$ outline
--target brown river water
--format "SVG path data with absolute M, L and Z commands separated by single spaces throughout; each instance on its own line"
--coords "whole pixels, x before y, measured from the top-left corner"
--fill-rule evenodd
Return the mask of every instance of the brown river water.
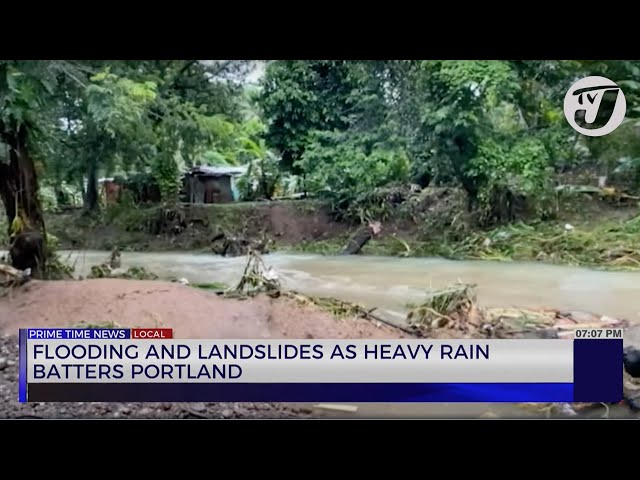
M 580 268 L 535 263 L 472 261 L 457 261 L 427 258 L 405 258 L 362 256 L 333 256 L 275 253 L 263 256 L 265 264 L 274 268 L 284 286 L 312 295 L 331 296 L 381 309 L 399 320 L 403 318 L 407 303 L 421 300 L 430 289 L 437 289 L 458 281 L 477 285 L 478 300 L 482 306 L 517 307 L 544 307 L 584 311 L 627 319 L 634 323 L 640 323 L 640 272 L 609 272 Z M 220 282 L 231 285 L 239 280 L 246 262 L 244 257 L 226 258 L 211 254 L 191 253 L 148 253 L 126 252 L 122 254 L 122 267 L 141 266 L 163 277 L 186 278 L 190 283 Z M 61 252 L 62 259 L 75 266 L 77 275 L 86 275 L 91 266 L 106 261 L 110 253 L 102 251 L 84 251 L 80 252 Z
M 609 272 L 580 268 L 534 263 L 471 261 L 456 261 L 428 258 L 405 258 L 274 253 L 262 257 L 266 265 L 274 268 L 284 286 L 312 295 L 332 296 L 382 310 L 388 318 L 401 322 L 408 303 L 421 300 L 429 289 L 436 289 L 458 281 L 477 285 L 478 301 L 483 306 L 545 307 L 584 311 L 621 318 L 640 325 L 640 272 Z M 229 258 L 193 252 L 171 252 L 153 253 L 123 252 L 122 267 L 144 267 L 162 277 L 186 278 L 190 283 L 220 282 L 231 285 L 239 280 L 246 262 L 244 257 Z M 317 412 L 319 416 L 366 417 L 477 417 L 488 412 L 503 417 L 540 416 L 525 411 L 516 405 L 471 403 L 467 404 L 358 404 L 358 413 Z M 78 275 L 87 275 L 91 266 L 107 261 L 109 252 L 103 251 L 60 252 L 63 259 L 74 266 Z M 611 409 L 610 417 L 628 416 L 628 409 L 617 407 Z M 594 414 L 600 416 L 605 409 Z

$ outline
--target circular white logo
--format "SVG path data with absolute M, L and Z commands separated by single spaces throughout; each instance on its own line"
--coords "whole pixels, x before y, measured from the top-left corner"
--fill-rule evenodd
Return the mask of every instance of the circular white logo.
M 564 100 L 564 114 L 571 127 L 583 135 L 594 137 L 602 136 L 612 132 L 623 122 L 626 111 L 626 100 L 623 92 L 616 83 L 604 77 L 598 76 L 589 76 L 574 83 L 567 93 Z M 593 124 L 598 116 L 600 109 L 601 102 L 606 92 L 614 92 L 617 96 L 613 110 L 606 124 L 598 128 L 586 128 L 579 126 L 576 120 L 576 113 L 583 110 L 585 124 Z

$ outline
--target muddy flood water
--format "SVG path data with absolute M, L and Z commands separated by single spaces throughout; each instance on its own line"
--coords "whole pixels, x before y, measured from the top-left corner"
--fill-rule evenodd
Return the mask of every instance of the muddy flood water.
M 444 287 L 457 281 L 477 285 L 478 300 L 482 306 L 517 307 L 545 307 L 593 312 L 640 323 L 640 272 L 609 272 L 580 268 L 535 263 L 472 261 L 454 261 L 441 259 L 358 256 L 330 256 L 275 253 L 263 256 L 265 264 L 274 268 L 284 286 L 311 295 L 331 296 L 381 309 L 399 320 L 403 319 L 407 303 L 421 300 L 427 291 Z M 148 253 L 126 252 L 122 254 L 122 267 L 142 266 L 164 278 L 169 277 L 185 278 L 192 283 L 217 282 L 233 285 L 240 279 L 246 261 L 244 257 L 226 258 L 211 254 L 191 253 Z M 77 275 L 87 275 L 91 266 L 106 261 L 110 252 L 99 251 L 61 252 L 62 259 L 75 266 Z
M 504 263 L 481 261 L 453 261 L 441 259 L 352 256 L 328 256 L 301 254 L 275 253 L 263 256 L 266 265 L 274 268 L 284 286 L 312 295 L 332 296 L 379 309 L 391 320 L 402 322 L 408 303 L 422 299 L 428 290 L 443 287 L 458 281 L 477 285 L 478 300 L 482 306 L 547 307 L 591 312 L 626 319 L 633 323 L 640 323 L 640 272 L 609 272 L 537 263 Z M 163 278 L 185 278 L 192 283 L 219 282 L 232 285 L 239 280 L 246 262 L 244 257 L 226 258 L 210 254 L 183 252 L 141 253 L 123 252 L 122 268 L 143 267 Z M 514 404 L 357 404 L 358 413 L 318 412 L 318 416 L 341 417 L 477 417 L 488 412 L 501 417 L 541 416 L 523 410 Z M 86 275 L 92 266 L 106 261 L 110 252 L 102 251 L 61 252 L 62 259 L 75 266 L 76 275 Z M 628 416 L 628 410 L 616 407 L 609 412 L 611 417 Z

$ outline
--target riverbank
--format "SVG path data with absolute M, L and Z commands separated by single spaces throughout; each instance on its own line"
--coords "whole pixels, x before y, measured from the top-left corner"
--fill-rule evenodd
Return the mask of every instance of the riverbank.
M 638 205 L 592 194 L 575 194 L 559 197 L 555 218 L 540 222 L 521 221 L 491 229 L 480 229 L 466 211 L 464 194 L 454 189 L 427 189 L 419 195 L 378 209 L 383 231 L 365 245 L 360 253 L 367 255 L 413 257 L 438 257 L 461 260 L 533 261 L 616 270 L 640 270 L 640 219 Z M 334 255 L 339 253 L 361 224 L 335 220 L 327 206 L 318 200 L 301 200 L 203 205 L 110 206 L 98 215 L 86 216 L 80 210 L 46 215 L 48 233 L 57 237 L 57 248 L 72 250 L 110 250 L 116 246 L 123 251 L 191 251 L 212 252 L 212 239 L 221 234 L 253 240 L 263 239 L 268 241 L 270 251 L 286 251 Z

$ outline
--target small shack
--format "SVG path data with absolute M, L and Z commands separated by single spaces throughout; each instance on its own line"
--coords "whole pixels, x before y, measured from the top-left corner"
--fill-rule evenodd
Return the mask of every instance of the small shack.
M 223 167 L 197 166 L 188 171 L 184 177 L 184 185 L 183 190 L 186 202 L 191 203 L 226 203 L 237 201 L 239 196 L 235 182 L 238 177 L 246 172 L 246 167 Z

